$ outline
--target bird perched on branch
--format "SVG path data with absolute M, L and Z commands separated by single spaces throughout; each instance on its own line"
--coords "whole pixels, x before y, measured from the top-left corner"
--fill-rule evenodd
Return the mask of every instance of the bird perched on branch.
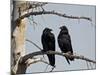
M 66 26 L 63 26 L 59 28 L 61 29 L 61 30 L 58 36 L 58 44 L 60 48 L 63 53 L 68 53 L 72 55 L 73 55 L 73 51 L 72 47 L 71 40 L 68 30 Z M 66 61 L 67 59 L 68 64 L 70 64 L 69 60 L 73 61 L 75 59 L 73 58 L 67 58 L 66 56 Z
M 53 33 L 51 33 L 52 29 L 46 28 L 43 30 L 42 38 L 41 36 L 41 41 L 43 46 L 43 50 L 44 52 L 48 51 L 52 50 L 50 51 L 55 51 L 55 37 Z M 49 62 L 51 66 L 55 67 L 55 55 L 53 54 L 47 54 L 49 61 Z

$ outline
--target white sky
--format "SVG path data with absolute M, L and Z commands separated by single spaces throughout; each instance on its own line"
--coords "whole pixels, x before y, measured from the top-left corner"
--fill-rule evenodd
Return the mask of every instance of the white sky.
M 91 17 L 93 21 L 91 22 L 94 24 L 90 24 L 92 23 L 86 20 L 75 20 L 63 18 L 58 16 L 50 15 L 34 16 L 34 19 L 38 24 L 39 25 L 35 26 L 35 30 L 32 24 L 31 26 L 30 23 L 26 23 L 28 24 L 28 28 L 26 34 L 26 38 L 31 40 L 36 43 L 36 44 L 42 48 L 41 41 L 41 37 L 43 29 L 46 27 L 52 28 L 54 30 L 52 31 L 55 35 L 56 41 L 56 50 L 59 51 L 60 51 L 59 46 L 58 48 L 57 37 L 58 35 L 60 30 L 59 29 L 60 26 L 65 25 L 68 27 L 69 31 L 72 41 L 73 51 L 78 54 L 83 55 L 86 57 L 90 58 L 91 59 L 95 60 L 95 6 L 86 6 L 76 5 L 60 4 L 54 4 L 50 3 L 43 7 L 47 10 L 54 10 L 59 12 L 64 13 L 68 15 L 80 16 L 84 16 Z M 87 69 L 86 62 L 81 60 L 76 60 L 73 62 L 71 62 L 71 65 L 68 65 L 64 57 L 58 56 L 56 56 L 56 68 L 53 70 L 56 71 L 73 70 Z M 32 65 L 27 69 L 27 73 L 40 72 L 44 72 L 45 68 L 46 68 L 46 64 L 39 62 L 41 63 L 37 63 Z M 34 46 L 31 44 L 27 42 L 26 43 L 26 51 L 27 49 L 26 53 L 34 52 L 40 50 L 38 49 Z M 47 71 L 49 71 L 51 67 L 48 67 Z M 94 65 L 93 67 L 95 67 Z

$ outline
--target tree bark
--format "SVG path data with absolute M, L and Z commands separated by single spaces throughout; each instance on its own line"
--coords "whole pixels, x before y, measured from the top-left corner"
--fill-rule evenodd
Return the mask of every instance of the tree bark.
M 13 33 L 13 35 L 14 38 L 12 40 L 12 48 L 13 46 L 12 50 L 13 48 L 12 55 L 13 55 L 12 58 L 13 62 L 12 60 L 13 64 L 12 65 L 15 73 L 24 73 L 24 69 L 26 69 L 26 68 L 25 64 L 19 64 L 19 62 L 20 58 L 24 56 L 25 54 L 25 34 L 26 28 L 25 19 L 22 19 L 24 20 L 20 20 L 22 21 L 20 22 L 18 27 L 17 25 Z M 24 66 L 25 66 L 25 67 L 24 68 Z

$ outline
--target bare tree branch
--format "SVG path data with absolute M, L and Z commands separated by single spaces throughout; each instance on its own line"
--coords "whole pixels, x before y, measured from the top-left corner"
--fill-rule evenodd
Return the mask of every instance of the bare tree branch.
M 62 53 L 55 51 L 49 51 L 45 52 L 41 51 L 36 51 L 38 52 L 34 52 L 26 55 L 22 58 L 21 62 L 24 62 L 28 59 L 38 55 L 51 54 L 53 54 L 67 57 L 68 58 L 72 58 L 84 60 L 89 62 L 96 63 L 96 61 L 90 59 L 83 56 L 71 55 L 67 53 Z
M 27 11 L 27 10 L 31 9 L 35 9 L 41 7 L 42 7 L 47 4 L 49 3 L 45 2 L 37 2 L 29 1 L 31 2 L 23 1 L 25 2 L 20 3 L 22 2 L 16 2 L 17 4 L 16 5 L 18 9 L 20 7 L 21 8 L 21 12 Z
M 36 15 L 49 14 L 57 15 L 58 16 L 71 19 L 84 19 L 90 21 L 92 21 L 92 19 L 88 17 L 80 16 L 75 16 L 69 15 L 71 16 L 64 14 L 63 14 L 53 11 L 38 11 L 34 12 L 30 12 L 23 15 L 15 21 L 15 23 L 20 21 L 20 20 L 28 17 L 32 15 L 33 15 L 37 16 Z

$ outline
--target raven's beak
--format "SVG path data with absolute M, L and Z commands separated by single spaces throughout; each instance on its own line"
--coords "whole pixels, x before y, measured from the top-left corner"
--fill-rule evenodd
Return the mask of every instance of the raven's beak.
M 50 31 L 53 31 L 51 28 Z

